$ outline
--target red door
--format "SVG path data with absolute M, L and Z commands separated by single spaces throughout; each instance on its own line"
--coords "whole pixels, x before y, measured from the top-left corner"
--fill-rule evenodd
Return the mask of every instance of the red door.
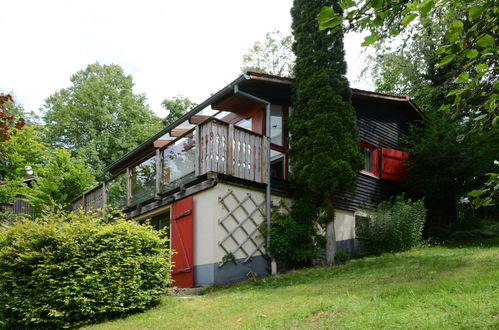
M 191 196 L 174 203 L 172 206 L 171 217 L 171 248 L 176 251 L 172 258 L 173 264 L 172 273 L 173 285 L 177 287 L 189 288 L 194 286 L 193 253 L 193 197 Z

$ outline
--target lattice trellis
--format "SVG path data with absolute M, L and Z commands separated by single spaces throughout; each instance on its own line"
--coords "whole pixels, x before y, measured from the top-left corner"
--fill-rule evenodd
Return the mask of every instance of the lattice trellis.
M 225 232 L 224 238 L 217 243 L 226 255 L 236 255 L 239 251 L 243 253 L 245 257 L 244 264 L 258 252 L 263 256 L 265 253 L 264 248 L 265 240 L 260 228 L 265 219 L 265 214 L 264 210 L 265 200 L 259 203 L 255 199 L 252 194 L 247 192 L 245 197 L 241 198 L 231 189 L 223 196 L 219 196 L 219 202 L 226 212 L 224 216 L 218 220 L 218 224 Z M 225 260 L 220 263 L 221 267 L 227 261 Z

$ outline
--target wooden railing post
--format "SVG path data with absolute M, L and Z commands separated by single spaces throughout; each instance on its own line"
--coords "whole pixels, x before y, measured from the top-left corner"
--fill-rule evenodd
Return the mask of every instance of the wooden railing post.
M 82 206 L 83 211 L 87 211 L 86 202 L 86 194 L 84 193 L 82 197 L 82 205 L 83 207 Z
M 163 159 L 162 157 L 163 153 L 159 148 L 157 149 L 156 150 L 156 197 L 158 197 L 161 192 L 163 183 L 162 181 L 163 177 Z
M 234 172 L 234 166 L 233 162 L 234 156 L 234 126 L 233 124 L 229 124 L 228 129 L 228 135 L 226 141 L 227 145 L 226 166 L 226 174 L 232 176 Z
M 125 204 L 127 207 L 131 205 L 132 193 L 132 186 L 131 169 L 128 167 L 127 166 L 126 173 L 126 199 Z
M 200 155 L 202 154 L 201 149 L 202 148 L 201 143 L 201 130 L 199 125 L 198 124 L 195 128 L 195 165 L 194 163 L 195 171 L 195 176 L 199 176 L 201 172 L 201 164 L 202 160 Z
M 265 136 L 262 139 L 262 149 L 261 157 L 262 155 L 261 172 L 261 181 L 262 183 L 266 183 L 267 173 L 267 162 L 270 161 L 267 156 L 267 142 Z
M 104 209 L 104 208 L 107 203 L 107 196 L 106 183 L 105 181 L 102 185 L 102 209 Z

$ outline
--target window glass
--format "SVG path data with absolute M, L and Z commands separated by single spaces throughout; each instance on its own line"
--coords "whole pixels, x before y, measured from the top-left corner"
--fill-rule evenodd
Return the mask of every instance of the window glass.
M 121 208 L 125 207 L 126 195 L 126 174 L 121 174 L 116 177 L 107 183 L 106 186 L 108 197 L 108 202 L 112 207 Z
M 154 197 L 155 193 L 156 185 L 156 157 L 154 156 L 132 168 L 132 175 L 131 179 L 132 183 L 132 205 L 142 202 Z
M 277 178 L 284 179 L 285 162 L 284 153 L 281 152 L 276 150 L 271 150 L 271 166 L 270 164 L 271 177 Z
M 283 145 L 283 113 L 282 106 L 278 105 L 271 105 L 271 116 L 270 120 L 271 124 L 270 129 L 271 143 L 281 146 Z
M 235 126 L 242 127 L 240 128 L 246 129 L 251 131 L 252 129 L 252 118 L 250 117 L 245 119 L 244 119 L 236 123 Z
M 361 152 L 363 152 L 364 160 L 364 170 L 368 171 L 369 172 L 374 172 L 374 171 L 373 150 L 370 149 L 365 147 L 361 147 Z
M 181 185 L 189 182 L 193 180 L 195 176 L 194 171 L 195 167 L 195 143 L 194 134 L 190 137 L 188 136 L 178 140 L 163 151 L 163 174 L 162 178 L 163 186 L 163 191 L 168 191 L 177 188 Z

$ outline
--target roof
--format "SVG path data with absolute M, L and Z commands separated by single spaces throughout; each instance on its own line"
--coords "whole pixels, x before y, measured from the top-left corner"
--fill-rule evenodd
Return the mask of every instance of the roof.
M 243 105 L 249 101 L 243 97 L 234 95 L 234 88 L 236 85 L 241 89 L 248 93 L 261 97 L 290 102 L 291 89 L 295 81 L 295 78 L 283 77 L 264 73 L 252 72 L 248 72 L 240 76 L 226 86 L 197 106 L 169 125 L 128 153 L 105 168 L 104 170 L 113 173 L 121 171 L 128 162 L 140 155 L 152 153 L 155 149 L 154 142 L 194 115 L 211 105 L 213 109 L 220 110 L 225 110 Z M 387 94 L 356 89 L 352 89 L 352 95 L 356 98 L 363 98 L 376 99 L 391 102 L 404 102 L 416 116 L 421 119 L 425 116 L 409 96 L 403 96 Z

